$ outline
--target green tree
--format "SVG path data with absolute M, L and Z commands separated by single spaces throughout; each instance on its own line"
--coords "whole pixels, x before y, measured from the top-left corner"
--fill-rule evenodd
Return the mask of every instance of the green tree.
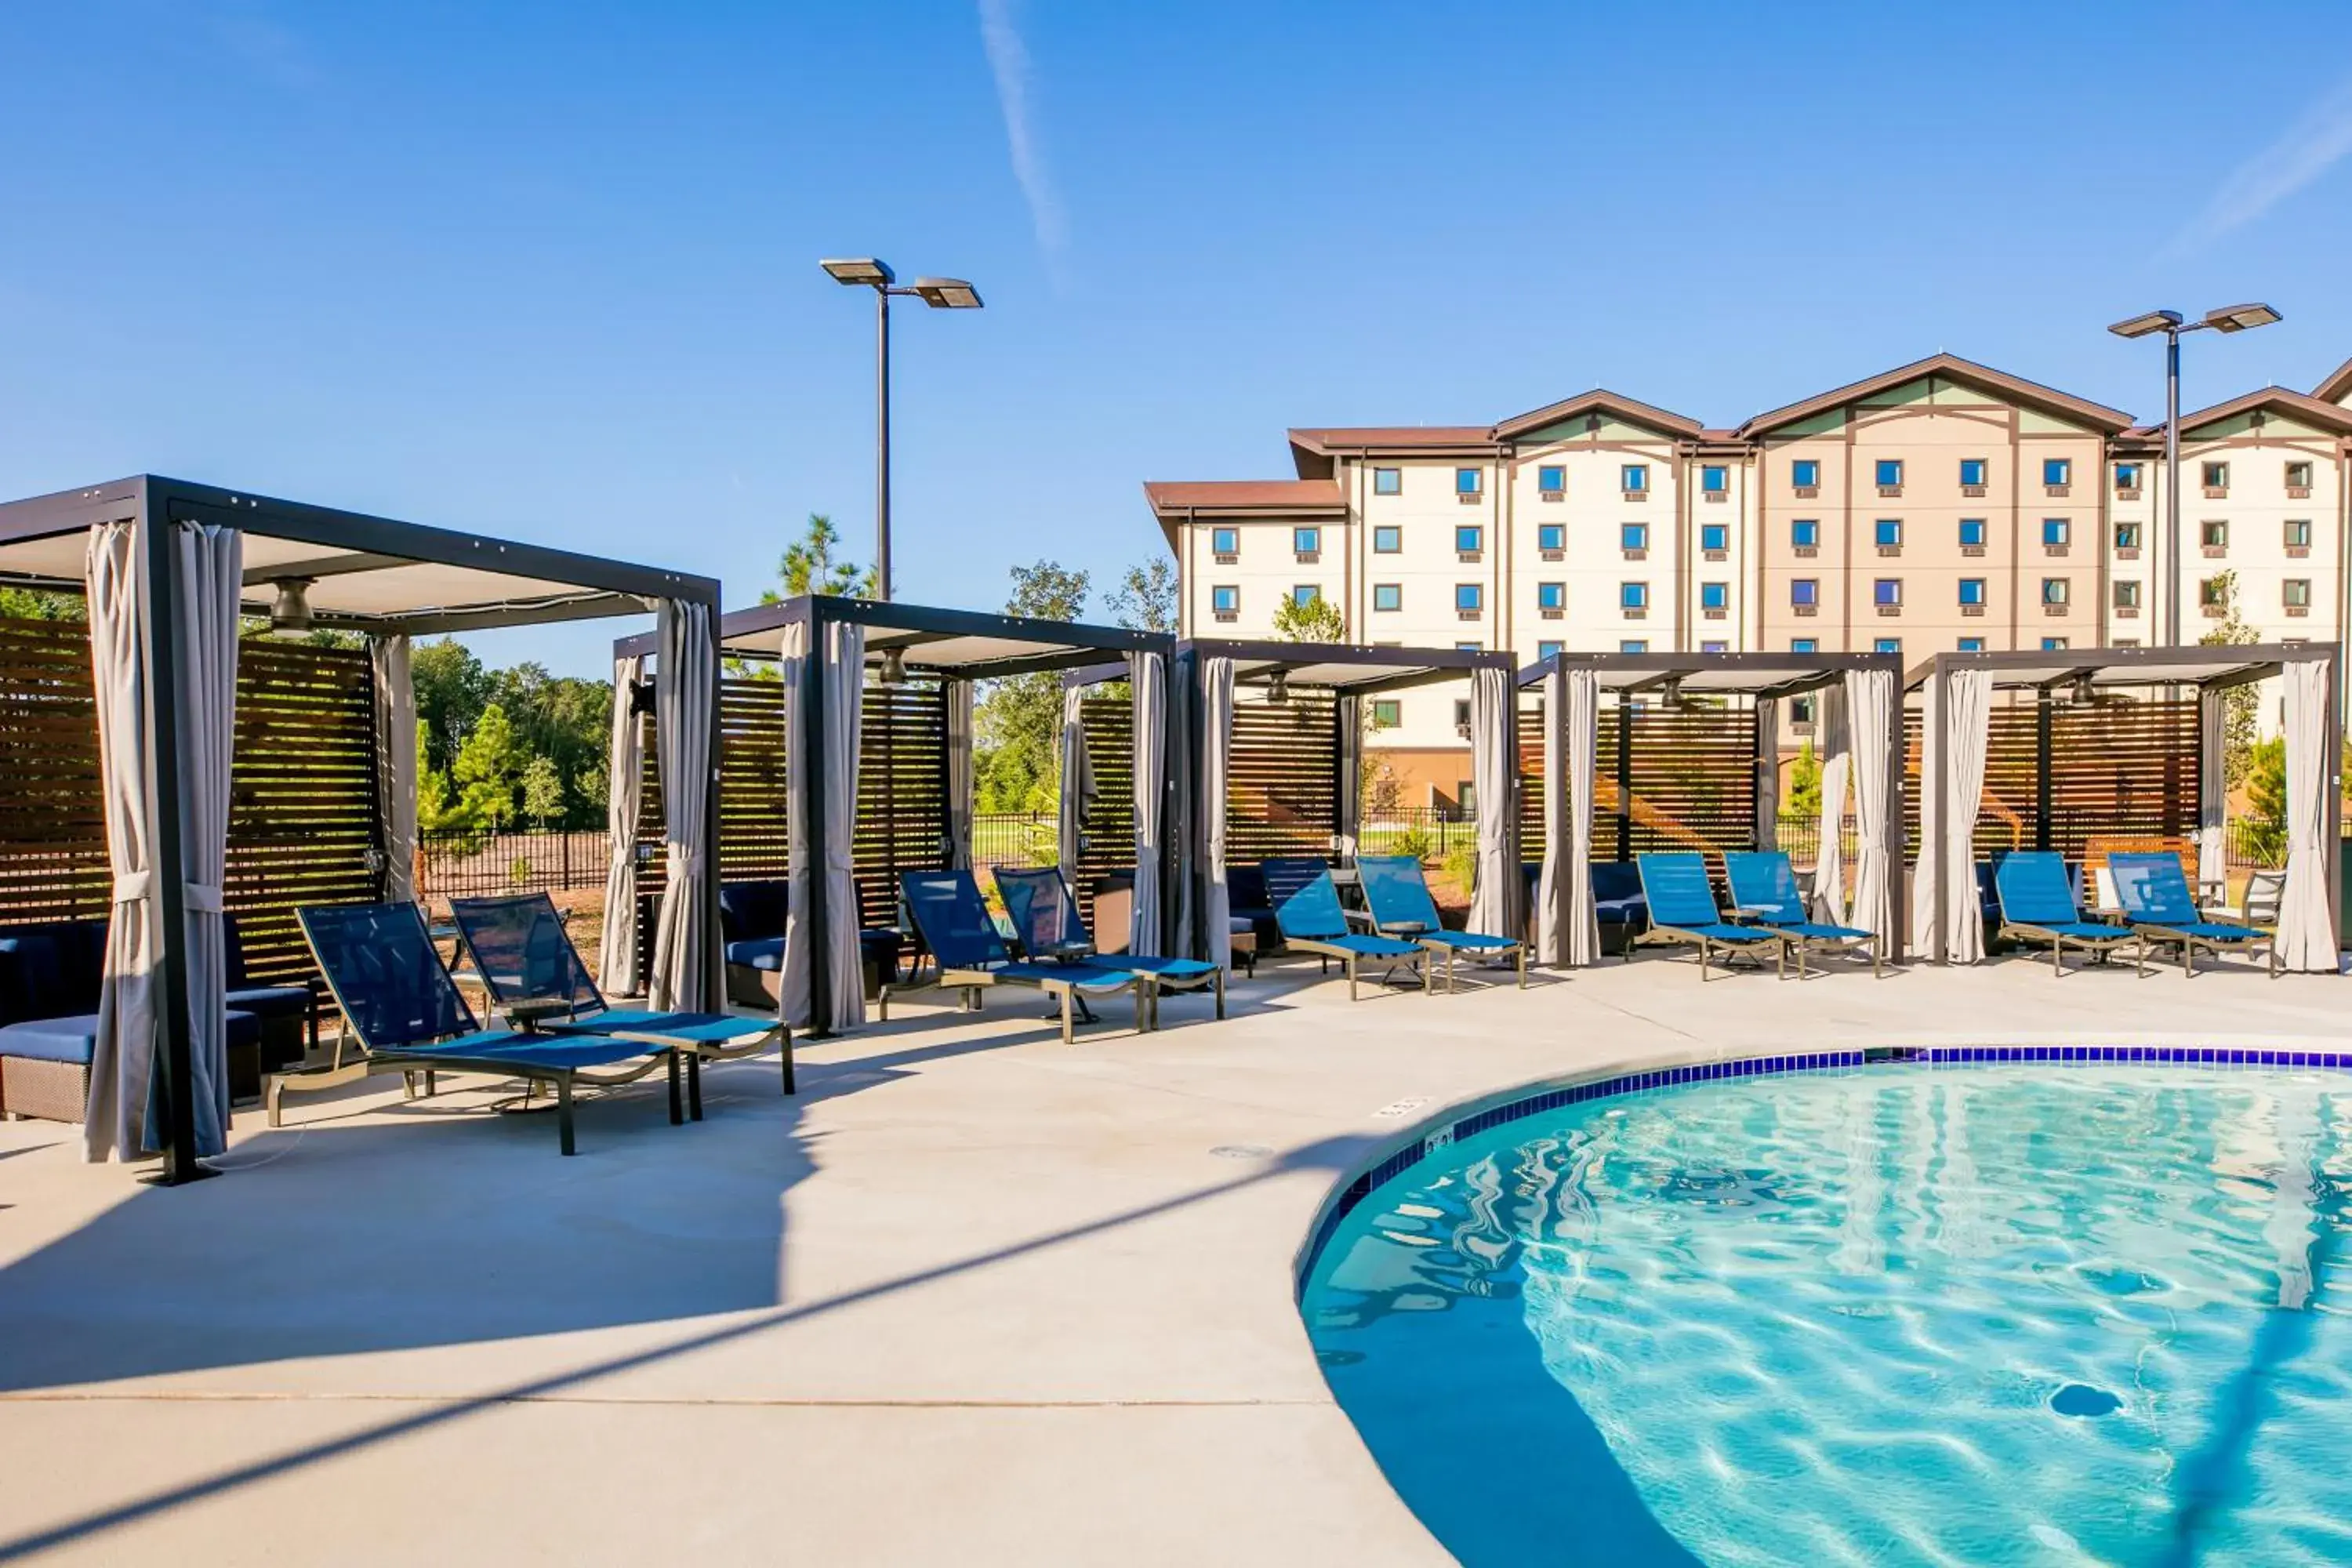
M 2253 763 L 2259 734 L 2260 687 L 2249 684 L 2227 689 L 2223 722 L 2224 775 L 2227 785 L 2233 790 L 2246 782 Z M 2258 636 L 2241 616 L 2236 573 L 2226 569 L 2211 579 L 2205 592 L 2205 605 L 2221 610 L 2216 624 L 2198 639 L 2200 646 L 2244 646 L 2258 643 Z
M 1106 596 L 1106 605 L 1120 626 L 1157 633 L 1173 633 L 1178 624 L 1179 574 L 1175 563 L 1165 555 L 1156 555 L 1147 563 L 1128 568 L 1117 587 Z
M 2249 848 L 2266 865 L 2283 864 L 2285 853 L 2287 828 L 2285 749 L 2284 738 L 2276 737 L 2252 744 L 2247 757 L 2247 809 L 2245 826 Z
M 425 728 L 425 742 L 420 745 L 420 768 L 428 764 L 446 771 L 452 766 L 457 750 L 490 700 L 495 678 L 472 651 L 453 639 L 446 638 L 415 646 L 411 655 L 412 680 L 418 716 Z
M 1273 620 L 1276 637 L 1284 641 L 1330 643 L 1344 642 L 1346 636 L 1345 619 L 1337 605 L 1315 592 L 1303 601 L 1287 595 L 1277 603 Z
M 427 724 L 419 720 L 417 743 L 419 762 L 418 797 L 418 826 L 420 832 L 429 834 L 458 831 L 478 826 L 458 797 L 446 771 L 425 764 Z
M 1822 765 L 1809 737 L 1801 744 L 1799 754 L 1790 766 L 1780 808 L 1782 816 L 1796 815 L 1810 818 L 1817 818 L 1821 809 Z
M 1057 796 L 1057 739 L 1062 704 L 1060 675 L 1049 671 L 1013 677 L 988 684 L 975 712 L 975 776 L 981 809 L 991 811 L 1038 811 L 1050 808 Z M 1013 589 L 1004 607 L 1009 615 L 1074 622 L 1083 617 L 1091 585 L 1090 575 L 1042 559 L 1030 566 L 1012 568 Z
M 10 586 L 0 586 L 0 618 L 53 621 L 84 621 L 87 616 L 86 603 L 80 595 Z
M 461 747 L 449 772 L 461 793 L 461 805 L 476 820 L 491 828 L 502 827 L 513 816 L 515 788 L 527 760 L 504 707 L 494 701 L 486 707 Z
M 541 828 L 563 815 L 566 805 L 566 794 L 562 776 L 552 759 L 544 753 L 531 757 L 523 769 L 520 781 L 522 809 L 525 816 Z
M 771 604 L 809 594 L 870 598 L 876 595 L 877 581 L 875 568 L 835 558 L 841 541 L 837 531 L 827 514 L 811 513 L 803 537 L 787 547 L 778 563 L 780 588 L 764 591 L 761 602 Z

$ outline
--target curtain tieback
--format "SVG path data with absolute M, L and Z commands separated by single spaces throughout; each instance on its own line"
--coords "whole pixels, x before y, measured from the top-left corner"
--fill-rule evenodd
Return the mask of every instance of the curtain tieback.
M 139 902 L 148 899 L 152 890 L 152 873 L 142 870 L 117 875 L 112 879 L 112 901 L 117 904 Z
M 667 868 L 668 876 L 674 879 L 690 882 L 699 875 L 703 858 L 698 851 L 678 844 L 673 843 L 667 846 Z
M 224 889 L 219 886 L 191 881 L 184 884 L 184 911 L 188 913 L 203 913 L 220 914 L 224 912 Z

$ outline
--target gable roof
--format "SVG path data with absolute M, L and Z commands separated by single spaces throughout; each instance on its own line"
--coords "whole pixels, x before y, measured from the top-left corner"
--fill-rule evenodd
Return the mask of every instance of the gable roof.
M 1192 511 L 1237 514 L 1315 511 L 1345 512 L 1345 502 L 1339 485 L 1333 479 L 1146 482 L 1143 488 L 1155 513 L 1163 514 Z
M 1675 435 L 1696 437 L 1704 431 L 1701 421 L 1601 389 L 1595 389 L 1503 421 L 1493 426 L 1489 434 L 1496 442 L 1504 441 L 1585 414 L 1606 413 L 1628 422 Z
M 2087 424 L 2114 435 L 2134 424 L 2129 415 L 1948 353 L 1940 353 L 1752 417 L 1738 427 L 1740 437 L 1750 437 L 1815 416 L 1930 375 L 1941 375 L 1979 387 L 1996 395 Z
M 2352 409 L 2284 387 L 2271 386 L 2180 416 L 2180 426 L 2184 432 L 2259 408 L 2269 407 L 2280 408 L 2339 434 L 2352 435 Z M 2160 423 L 2137 426 L 2120 434 L 2124 439 L 2137 441 L 2161 441 L 2165 426 Z
M 2322 402 L 2341 403 L 2348 396 L 2352 396 L 2352 359 L 2348 359 L 2315 388 L 2312 395 Z

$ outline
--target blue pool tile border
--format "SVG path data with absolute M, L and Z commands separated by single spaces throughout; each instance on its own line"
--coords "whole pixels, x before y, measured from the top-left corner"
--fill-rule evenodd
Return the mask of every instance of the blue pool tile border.
M 1872 1054 L 1857 1048 L 1732 1059 L 1635 1071 L 1532 1092 L 1427 1128 L 1349 1182 L 1323 1215 L 1298 1262 L 1296 1285 L 1301 1289 L 1339 1225 L 1370 1195 L 1436 1150 L 1511 1122 L 1579 1103 L 1698 1082 L 1815 1071 L 1850 1070 L 1872 1064 Z M 2217 1047 L 2045 1045 L 1995 1047 L 1925 1047 L 1879 1054 L 1879 1059 L 1908 1065 L 1953 1066 L 2000 1063 L 2126 1063 L 2352 1069 L 2352 1053 Z

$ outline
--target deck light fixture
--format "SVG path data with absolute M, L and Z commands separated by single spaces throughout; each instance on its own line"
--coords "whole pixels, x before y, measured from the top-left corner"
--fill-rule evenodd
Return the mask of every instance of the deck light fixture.
M 1278 668 L 1273 672 L 1268 689 L 1267 700 L 1270 704 L 1286 705 L 1291 698 L 1288 689 L 1288 669 Z
M 2162 334 L 2167 343 L 2167 415 L 2165 424 L 2166 512 L 2163 535 L 2163 621 L 2158 629 L 2165 640 L 2176 644 L 2181 641 L 2179 466 L 2179 339 L 2184 333 L 2210 329 L 2230 334 L 2281 321 L 2281 312 L 2262 302 L 2249 302 L 2210 310 L 2200 321 L 2188 322 L 2179 310 L 2157 310 L 2110 325 L 2109 331 L 2126 340 Z
M 906 677 L 903 647 L 894 645 L 883 649 L 877 681 L 883 688 L 895 688 L 906 684 Z
M 300 577 L 289 577 L 274 581 L 276 592 L 269 614 L 270 629 L 275 633 L 300 636 L 313 628 L 313 616 L 307 600 L 307 589 L 313 580 Z

